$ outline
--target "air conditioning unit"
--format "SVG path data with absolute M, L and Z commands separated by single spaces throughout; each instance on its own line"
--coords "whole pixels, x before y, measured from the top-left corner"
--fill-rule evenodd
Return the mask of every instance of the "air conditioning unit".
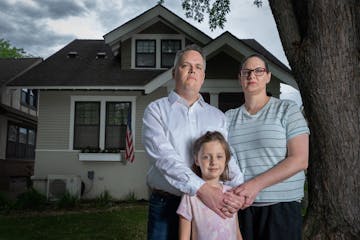
M 64 196 L 67 192 L 71 195 L 80 198 L 81 190 L 81 180 L 80 176 L 74 175 L 48 175 L 47 184 L 47 199 L 50 200 L 57 200 Z

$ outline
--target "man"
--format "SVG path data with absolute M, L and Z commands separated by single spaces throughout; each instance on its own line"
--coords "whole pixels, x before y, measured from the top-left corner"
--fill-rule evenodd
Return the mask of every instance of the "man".
M 197 195 L 202 201 L 206 205 L 224 218 L 229 214 L 226 209 L 232 212 L 242 204 L 240 198 L 226 197 L 228 201 L 224 201 L 224 195 L 221 191 L 207 184 L 189 169 L 194 161 L 191 153 L 193 141 L 207 131 L 220 131 L 227 138 L 225 115 L 221 111 L 205 102 L 199 92 L 205 78 L 206 61 L 201 49 L 194 44 L 178 52 L 175 58 L 172 74 L 175 81 L 175 90 L 171 92 L 168 97 L 164 97 L 149 104 L 144 113 L 143 124 L 143 143 L 150 162 L 150 169 L 147 176 L 147 182 L 152 192 L 149 204 L 148 239 L 178 239 L 178 217 L 176 211 L 183 193 L 187 193 L 191 195 Z M 243 182 L 243 177 L 234 160 L 229 163 L 230 176 L 232 180 L 229 184 L 236 186 Z

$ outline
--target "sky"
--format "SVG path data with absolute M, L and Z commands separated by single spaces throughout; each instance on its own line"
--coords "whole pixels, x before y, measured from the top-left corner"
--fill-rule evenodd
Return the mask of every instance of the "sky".
M 26 53 L 38 57 L 47 58 L 75 39 L 102 39 L 105 34 L 118 27 L 156 5 L 159 0 L 0 0 L 0 38 L 9 41 L 12 46 L 24 49 Z M 210 30 L 206 19 L 201 23 L 185 18 L 185 13 L 181 6 L 181 0 L 165 0 L 164 6 L 214 39 L 226 30 L 240 39 L 255 39 L 283 63 L 288 66 L 288 62 L 284 53 L 268 1 L 263 0 L 263 6 L 259 8 L 254 5 L 252 0 L 231 0 L 230 12 L 227 16 L 227 21 L 223 29 Z M 292 98 L 301 105 L 297 91 L 282 85 L 282 98 Z

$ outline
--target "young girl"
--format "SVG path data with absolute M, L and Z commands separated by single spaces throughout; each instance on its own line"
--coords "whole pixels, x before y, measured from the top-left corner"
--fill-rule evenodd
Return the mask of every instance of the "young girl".
M 182 240 L 188 239 L 197 240 L 209 240 L 213 239 L 220 240 L 242 240 L 238 222 L 237 213 L 231 218 L 224 219 L 203 204 L 197 196 L 190 196 L 185 194 L 182 199 L 177 211 L 179 218 L 179 239 Z M 195 141 L 193 148 L 193 152 L 195 160 L 193 167 L 194 172 L 208 183 L 219 188 L 224 192 L 230 188 L 230 187 L 223 185 L 222 182 L 228 180 L 228 163 L 230 159 L 230 149 L 228 144 L 222 134 L 216 131 L 212 132 L 208 132 Z

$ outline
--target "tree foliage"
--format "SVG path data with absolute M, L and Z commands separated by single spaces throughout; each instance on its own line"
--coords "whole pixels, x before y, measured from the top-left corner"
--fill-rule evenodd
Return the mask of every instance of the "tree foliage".
M 213 31 L 219 26 L 222 30 L 226 21 L 226 16 L 230 11 L 230 0 L 217 0 L 213 1 L 207 0 L 182 0 L 182 7 L 185 11 L 185 15 L 187 18 L 191 18 L 201 23 L 207 15 L 209 19 L 208 22 L 210 30 Z M 157 4 L 163 4 L 165 0 L 159 0 Z M 255 0 L 254 3 L 257 2 L 261 7 L 261 1 Z
M 182 0 L 182 7 L 185 11 L 185 15 L 187 18 L 191 18 L 201 23 L 207 15 L 209 19 L 208 25 L 209 23 L 209 29 L 212 31 L 219 27 L 219 28 L 223 29 L 226 22 L 226 16 L 230 11 L 230 0 L 216 0 L 212 2 L 211 0 Z M 262 7 L 262 0 L 254 0 L 252 3 L 258 7 Z M 159 0 L 157 4 L 163 4 L 165 0 Z
M 17 58 L 26 57 L 26 53 L 22 48 L 18 48 L 11 46 L 11 44 L 7 41 L 3 39 L 0 39 L 0 58 Z

